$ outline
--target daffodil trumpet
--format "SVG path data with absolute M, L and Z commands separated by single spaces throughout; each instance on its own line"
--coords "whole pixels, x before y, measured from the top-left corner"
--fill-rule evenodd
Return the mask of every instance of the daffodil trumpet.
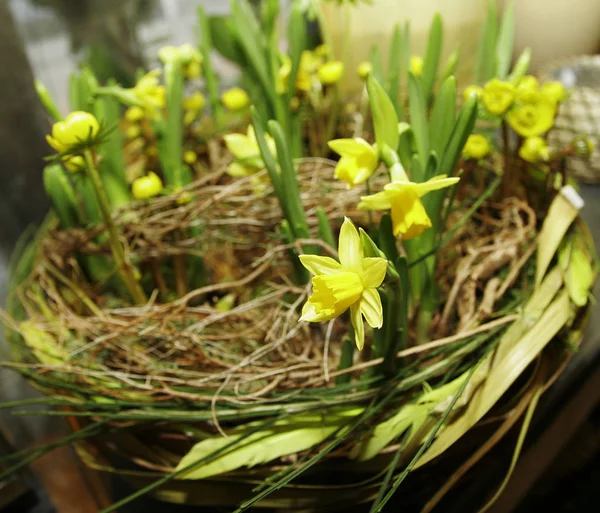
M 350 318 L 354 331 L 356 345 L 360 351 L 364 347 L 365 335 L 364 320 L 371 328 L 378 329 L 383 326 L 383 310 L 380 296 L 377 288 L 382 284 L 385 277 L 388 263 L 386 259 L 378 257 L 365 257 L 358 231 L 349 219 L 345 218 L 340 231 L 338 251 L 339 262 L 332 258 L 314 255 L 300 255 L 300 262 L 312 275 L 312 292 L 303 308 L 300 321 L 315 322 L 322 322 L 334 319 L 350 309 Z

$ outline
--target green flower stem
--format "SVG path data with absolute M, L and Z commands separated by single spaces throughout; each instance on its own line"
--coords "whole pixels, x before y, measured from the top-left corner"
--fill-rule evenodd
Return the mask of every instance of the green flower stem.
M 97 169 L 94 163 L 94 158 L 90 149 L 85 149 L 84 154 L 87 174 L 92 183 L 101 214 L 107 229 L 109 240 L 117 271 L 128 290 L 132 298 L 136 304 L 144 304 L 147 300 L 144 291 L 135 277 L 131 266 L 127 261 L 119 232 L 111 217 L 109 202 L 101 179 Z
M 512 182 L 513 178 L 512 173 L 512 158 L 510 144 L 510 136 L 508 124 L 504 118 L 502 121 L 502 134 L 504 149 L 504 178 L 503 189 L 504 197 L 506 198 L 510 197 L 512 190 Z
M 342 348 L 338 370 L 345 370 L 353 365 L 353 361 L 355 346 L 354 329 L 350 325 L 348 336 L 344 340 Z M 351 382 L 351 373 L 347 373 L 336 376 L 335 381 L 337 386 L 338 385 Z
M 409 180 L 405 170 L 401 163 L 398 155 L 396 151 L 392 149 L 388 146 L 384 146 L 380 150 L 381 159 L 389 170 L 390 177 L 391 181 L 407 181 Z

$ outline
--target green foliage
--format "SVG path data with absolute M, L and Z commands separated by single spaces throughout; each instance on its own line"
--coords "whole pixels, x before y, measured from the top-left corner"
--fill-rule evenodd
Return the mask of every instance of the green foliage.
M 367 88 L 372 116 L 376 142 L 380 147 L 387 146 L 392 149 L 396 149 L 399 143 L 398 122 L 398 118 L 393 104 L 383 88 L 373 75 L 369 75 L 367 79 Z

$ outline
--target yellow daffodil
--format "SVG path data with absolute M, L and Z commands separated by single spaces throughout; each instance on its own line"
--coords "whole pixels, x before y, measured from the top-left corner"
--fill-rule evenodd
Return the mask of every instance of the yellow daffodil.
M 478 160 L 483 158 L 488 155 L 491 149 L 490 145 L 486 137 L 480 134 L 471 134 L 468 138 L 462 151 L 462 154 L 465 159 L 474 159 Z
M 63 121 L 59 121 L 54 124 L 52 130 L 52 135 L 47 135 L 46 140 L 52 148 L 59 152 L 67 151 L 74 147 L 82 145 L 85 143 L 92 143 L 100 129 L 98 121 L 92 114 L 82 111 L 73 111 Z
M 564 87 L 560 82 L 556 81 L 552 81 L 543 84 L 541 88 L 541 94 L 549 101 L 554 104 L 557 104 L 564 100 L 566 96 L 566 91 Z
M 338 139 L 329 141 L 328 146 L 342 157 L 336 166 L 335 171 L 335 177 L 346 182 L 349 188 L 363 183 L 369 179 L 379 164 L 379 153 L 375 145 L 371 145 L 362 138 L 357 138 L 353 139 Z
M 478 97 L 476 98 L 481 98 L 483 93 L 483 88 L 479 86 L 475 85 L 471 85 L 467 87 L 466 87 L 463 93 L 463 97 L 466 101 L 472 94 L 474 94 Z
M 157 111 L 165 107 L 166 101 L 166 93 L 164 87 L 159 84 L 159 80 L 160 70 L 152 70 L 143 76 L 131 90 L 135 98 L 152 118 L 157 116 Z
M 137 106 L 133 106 L 128 108 L 125 112 L 125 117 L 127 121 L 134 123 L 141 121 L 145 116 L 145 112 L 141 107 Z
M 63 164 L 65 165 L 66 169 L 73 173 L 79 172 L 85 168 L 85 162 L 84 158 L 80 155 L 74 155 L 63 159 Z
M 184 114 L 184 123 L 186 126 L 191 124 L 198 116 L 198 115 L 203 109 L 205 105 L 206 101 L 204 95 L 199 91 L 198 91 L 183 100 Z
M 132 192 L 135 199 L 142 200 L 148 199 L 156 196 L 160 194 L 163 188 L 162 180 L 153 171 L 149 171 L 147 175 L 136 179 L 132 185 Z
M 189 150 L 184 152 L 183 157 L 184 162 L 185 162 L 190 165 L 194 164 L 197 160 L 197 156 L 196 152 Z
M 231 133 L 224 136 L 225 143 L 228 149 L 235 157 L 236 161 L 229 165 L 227 172 L 231 176 L 237 177 L 250 175 L 264 168 L 264 163 L 262 159 L 255 133 L 254 128 L 250 125 L 247 130 L 247 134 Z M 276 146 L 272 137 L 267 134 L 264 134 L 270 151 L 275 156 L 276 154 Z
M 365 79 L 367 78 L 370 73 L 372 73 L 373 69 L 372 63 L 368 61 L 365 61 L 360 63 L 357 69 L 357 72 L 360 78 Z
M 247 107 L 250 101 L 248 94 L 242 89 L 238 87 L 234 87 L 222 93 L 221 98 L 223 104 L 228 110 L 233 111 L 238 111 L 243 109 Z
M 515 89 L 513 85 L 508 82 L 504 82 L 497 79 L 493 79 L 485 84 L 481 98 L 486 109 L 489 113 L 498 116 L 500 116 L 508 110 L 512 104 L 515 98 Z
M 307 92 L 311 90 L 313 86 L 313 77 L 322 63 L 322 59 L 312 51 L 306 50 L 302 52 L 297 76 L 296 81 L 296 88 L 302 91 Z
M 397 180 L 384 186 L 384 191 L 368 196 L 362 197 L 358 206 L 359 210 L 391 210 L 391 214 L 394 234 L 396 236 L 402 235 L 403 240 L 408 240 L 418 236 L 426 229 L 432 226 L 431 221 L 420 198 L 430 192 L 452 186 L 458 182 L 460 178 L 441 175 L 422 183 L 417 183 L 401 180 Z
M 413 75 L 418 76 L 422 75 L 423 67 L 423 58 L 419 56 L 414 56 L 414 55 L 410 57 L 410 71 L 411 71 Z
M 320 82 L 324 85 L 329 85 L 337 83 L 341 78 L 344 72 L 344 64 L 340 61 L 330 61 L 321 65 L 318 69 L 318 77 Z
M 531 137 L 543 134 L 551 128 L 554 122 L 555 112 L 555 108 L 553 104 L 543 99 L 536 102 L 519 103 L 509 111 L 506 118 L 510 126 L 520 135 L 524 137 Z
M 533 163 L 548 160 L 549 156 L 549 150 L 546 142 L 542 137 L 536 136 L 525 138 L 525 140 L 519 150 L 519 156 L 526 161 Z
M 387 260 L 377 257 L 365 258 L 359 235 L 351 221 L 346 217 L 341 228 L 339 240 L 339 262 L 332 258 L 313 255 L 301 255 L 300 259 L 304 267 L 314 275 L 312 279 L 312 294 L 303 307 L 301 321 L 322 322 L 336 318 L 349 309 L 351 321 L 355 334 L 355 341 L 360 351 L 364 346 L 364 318 L 369 326 L 380 329 L 383 324 L 383 311 L 380 297 L 377 290 L 386 276 Z

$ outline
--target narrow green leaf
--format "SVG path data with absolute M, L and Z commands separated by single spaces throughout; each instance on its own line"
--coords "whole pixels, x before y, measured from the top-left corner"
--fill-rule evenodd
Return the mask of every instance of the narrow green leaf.
M 401 98 L 400 91 L 401 54 L 402 48 L 401 46 L 402 42 L 401 30 L 399 24 L 395 24 L 390 48 L 388 74 L 388 83 L 389 85 L 388 92 L 390 99 L 396 110 L 399 119 L 402 119 L 403 114 L 400 99 Z
M 440 14 L 436 13 L 432 21 L 429 33 L 429 37 L 423 59 L 423 67 L 422 78 L 424 98 L 428 103 L 432 94 L 438 71 L 439 63 L 443 41 L 443 22 Z
M 291 248 L 287 250 L 288 258 L 292 265 L 295 283 L 300 284 L 304 284 L 308 283 L 310 276 L 309 272 L 300 262 L 298 253 L 295 249 Z M 296 238 L 291 230 L 290 225 L 287 219 L 283 219 L 281 226 L 281 231 L 284 242 L 288 244 L 295 242 Z
M 509 71 L 511 62 L 514 43 L 515 25 L 514 6 L 514 2 L 511 0 L 505 6 L 499 32 L 496 50 L 497 67 L 496 68 L 496 76 L 501 79 L 505 79 Z
M 511 83 L 516 84 L 526 75 L 530 65 L 531 59 L 531 48 L 525 48 L 518 58 L 508 79 Z
M 51 96 L 50 93 L 44 84 L 40 81 L 36 79 L 34 82 L 36 91 L 40 100 L 46 111 L 55 123 L 56 122 L 62 120 L 63 118 L 54 100 Z
M 342 350 L 338 370 L 343 370 L 352 366 L 355 348 L 354 334 L 351 325 L 350 327 L 351 333 L 343 340 Z M 351 373 L 347 373 L 336 376 L 335 381 L 336 385 L 350 383 L 351 379 Z
M 406 169 L 411 169 L 412 157 L 415 150 L 415 143 L 412 128 L 406 123 L 399 123 L 399 138 L 398 153 L 401 164 Z
M 207 93 L 211 107 L 213 117 L 218 128 L 221 125 L 223 112 L 219 96 L 219 85 L 217 75 L 213 66 L 212 57 L 212 53 L 213 45 L 212 40 L 211 25 L 202 5 L 198 5 L 198 11 L 200 34 L 199 36 L 200 48 L 203 58 L 202 66 L 204 75 Z
M 221 16 L 213 16 L 208 19 L 209 27 L 212 38 L 211 42 L 216 51 L 229 60 L 237 64 L 243 68 L 248 64 L 245 56 L 239 45 L 233 25 L 229 17 Z
M 184 89 L 182 64 L 179 58 L 173 58 L 164 65 L 164 77 L 166 93 L 166 114 L 164 138 L 164 146 L 159 146 L 159 150 L 163 150 L 160 155 L 163 166 L 165 184 L 177 190 L 186 185 L 183 173 L 183 146 L 183 99 Z
M 458 44 L 448 58 L 440 78 L 440 83 L 444 83 L 449 77 L 454 75 L 459 58 L 460 52 L 460 48 Z
M 399 143 L 398 122 L 396 111 L 390 99 L 383 88 L 373 75 L 369 75 L 367 79 L 367 89 L 372 115 L 376 141 L 378 145 L 382 146 L 386 145 L 393 149 L 397 148 Z
M 415 153 L 412 157 L 412 161 L 410 166 L 411 174 L 411 178 L 413 181 L 420 182 L 424 181 L 424 173 L 425 171 L 421 164 L 419 156 Z
M 452 75 L 443 82 L 435 101 L 429 123 L 429 136 L 432 150 L 441 155 L 446 147 L 451 136 L 455 121 L 456 115 L 456 80 Z
M 426 167 L 424 172 L 424 176 L 425 180 L 429 180 L 438 174 L 437 172 L 437 168 L 439 161 L 436 152 L 432 150 L 428 158 Z
M 400 67 L 400 80 L 403 87 L 408 85 L 408 74 L 410 66 L 410 58 L 411 54 L 410 43 L 410 22 L 407 20 L 404 25 L 401 35 L 401 44 Z
M 370 50 L 370 61 L 372 65 L 372 73 L 375 78 L 380 84 L 384 82 L 384 76 L 383 63 L 380 51 L 378 45 L 373 45 Z
M 60 221 L 63 228 L 70 228 L 78 225 L 77 205 L 77 201 L 74 190 L 63 168 L 57 162 L 46 166 L 43 172 L 43 181 L 46 192 Z
M 318 220 L 318 234 L 319 238 L 325 242 L 333 248 L 337 247 L 334 235 L 329 220 L 325 211 L 321 206 L 318 206 L 316 211 Z
M 393 227 L 391 218 L 389 214 L 385 213 L 381 218 L 379 230 L 379 246 L 385 255 L 386 259 L 391 262 L 395 262 L 399 255 L 396 243 L 396 238 L 393 233 Z
M 292 8 L 288 25 L 288 41 L 291 64 L 291 72 L 289 78 L 289 84 L 286 99 L 286 105 L 288 105 L 295 92 L 295 86 L 300 65 L 301 57 L 303 52 L 307 46 L 306 22 L 302 8 L 298 2 L 294 2 Z
M 409 72 L 409 104 L 410 122 L 421 167 L 424 171 L 430 151 L 429 132 L 427 114 L 427 105 L 423 85 L 419 78 Z
M 497 15 L 496 0 L 489 0 L 489 5 L 486 20 L 480 35 L 477 53 L 477 58 L 474 79 L 474 83 L 481 84 L 489 80 L 494 77 L 496 70 L 496 48 L 498 33 L 498 20 Z

